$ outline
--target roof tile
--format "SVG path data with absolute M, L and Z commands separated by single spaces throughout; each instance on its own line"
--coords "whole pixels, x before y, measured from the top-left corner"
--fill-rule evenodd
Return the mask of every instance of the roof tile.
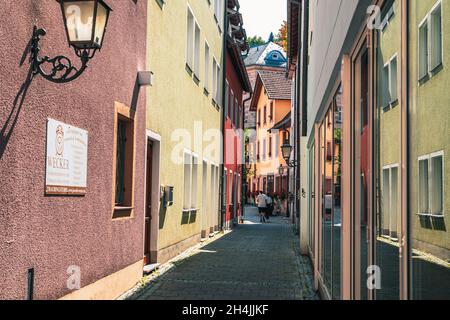
M 291 98 L 292 82 L 286 76 L 286 71 L 258 71 L 261 78 L 263 85 L 267 92 L 269 99 L 286 100 L 290 100 Z

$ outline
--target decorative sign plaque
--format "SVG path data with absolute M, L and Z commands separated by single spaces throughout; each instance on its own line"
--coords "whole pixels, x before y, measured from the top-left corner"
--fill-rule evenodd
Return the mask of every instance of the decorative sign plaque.
M 88 137 L 88 132 L 52 119 L 48 119 L 47 124 L 47 135 L 46 176 L 45 191 L 47 195 L 85 195 L 87 186 L 87 159 Z

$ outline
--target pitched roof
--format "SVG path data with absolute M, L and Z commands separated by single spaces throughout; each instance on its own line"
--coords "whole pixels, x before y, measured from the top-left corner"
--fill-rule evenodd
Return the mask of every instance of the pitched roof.
M 286 71 L 259 71 L 259 75 L 262 81 L 263 85 L 267 92 L 269 99 L 286 100 L 290 100 L 291 96 L 292 82 L 286 76 Z
M 265 70 L 263 71 L 259 71 L 255 85 L 253 98 L 251 103 L 250 110 L 255 111 L 257 107 L 257 103 L 263 87 L 267 93 L 268 98 L 272 100 L 289 100 L 293 97 L 291 95 L 292 85 L 292 81 L 286 77 L 286 73 L 284 70 L 280 70 L 274 71 Z
M 280 130 L 285 129 L 291 127 L 291 111 L 289 111 L 289 113 L 280 121 L 273 126 L 269 131 Z
M 246 66 L 257 65 L 267 65 L 267 61 L 266 58 L 268 54 L 274 51 L 278 51 L 282 53 L 284 59 L 286 59 L 286 54 L 282 47 L 272 42 L 268 42 L 268 43 L 250 48 L 247 55 L 245 57 L 244 61 Z M 285 67 L 287 63 L 283 63 L 280 67 Z

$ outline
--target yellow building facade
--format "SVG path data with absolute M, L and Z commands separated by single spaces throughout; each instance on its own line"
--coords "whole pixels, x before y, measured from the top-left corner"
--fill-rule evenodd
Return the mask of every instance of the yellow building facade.
M 199 242 L 202 238 L 212 236 L 217 232 L 219 223 L 219 188 L 221 153 L 221 124 L 223 33 L 224 27 L 224 0 L 207 1 L 187 0 L 168 1 L 152 0 L 148 1 L 147 68 L 153 72 L 154 81 L 147 93 L 147 201 L 146 234 L 145 238 L 147 263 L 161 263 L 166 261 Z

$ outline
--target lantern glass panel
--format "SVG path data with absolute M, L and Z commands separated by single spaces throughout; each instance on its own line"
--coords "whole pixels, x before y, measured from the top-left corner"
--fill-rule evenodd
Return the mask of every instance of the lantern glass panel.
M 68 1 L 63 3 L 63 8 L 66 21 L 66 26 L 70 44 L 76 45 L 82 43 L 88 44 L 92 42 L 93 23 L 94 17 L 94 13 L 95 1 Z
M 96 20 L 95 29 L 94 40 L 94 44 L 100 47 L 102 46 L 103 38 L 108 18 L 109 10 L 100 1 L 98 4 Z
M 290 158 L 292 150 L 292 147 L 289 145 L 288 144 L 284 144 L 281 148 L 282 150 L 282 154 L 284 159 L 286 160 Z

